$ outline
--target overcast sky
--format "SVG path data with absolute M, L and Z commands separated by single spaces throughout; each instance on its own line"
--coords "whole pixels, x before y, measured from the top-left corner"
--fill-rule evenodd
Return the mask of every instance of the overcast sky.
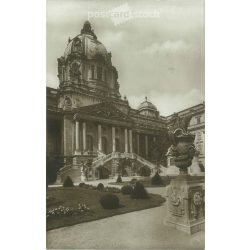
M 109 17 L 101 18 L 89 18 L 92 26 L 98 38 L 112 54 L 112 62 L 118 71 L 121 96 L 126 95 L 131 106 L 135 109 L 147 96 L 149 101 L 155 104 L 161 115 L 168 115 L 197 104 L 203 102 L 205 89 L 204 82 L 204 4 L 203 0 L 148 0 L 143 1 L 95 0 L 47 0 L 47 86 L 58 88 L 59 84 L 57 76 L 57 58 L 63 55 L 69 37 L 73 37 L 79 34 L 84 22 L 90 13 L 99 11 L 106 12 L 118 7 L 122 9 L 128 8 L 133 11 L 151 12 L 155 11 L 160 15 L 150 18 L 133 18 L 118 25 Z

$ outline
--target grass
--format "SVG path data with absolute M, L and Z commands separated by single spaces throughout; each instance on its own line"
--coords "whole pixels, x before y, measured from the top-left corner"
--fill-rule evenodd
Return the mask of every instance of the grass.
M 130 212 L 154 207 L 159 206 L 166 200 L 159 195 L 153 194 L 149 194 L 150 198 L 141 200 L 131 199 L 129 195 L 124 195 L 120 193 L 116 193 L 120 201 L 121 207 L 116 209 L 110 209 L 110 210 L 102 208 L 99 201 L 100 197 L 107 193 L 96 190 L 90 190 L 82 188 L 76 187 L 66 188 L 60 187 L 55 188 L 48 188 L 47 192 L 47 196 L 53 198 L 47 201 L 47 209 L 53 208 L 62 205 L 68 207 L 72 207 L 76 208 L 79 203 L 83 203 L 87 205 L 93 212 L 83 215 L 75 215 L 62 217 L 60 218 L 48 219 L 46 224 L 47 230 L 49 230 L 72 225 L 84 222 L 86 222 Z
M 144 186 L 145 187 L 165 187 L 168 183 L 169 185 L 168 180 L 166 176 L 161 176 L 163 183 L 163 185 L 152 185 L 151 182 L 152 177 L 145 177 L 141 179 L 138 179 L 138 181 L 140 181 Z M 108 184 L 115 185 L 120 185 L 122 186 L 126 184 L 130 184 L 130 181 L 125 181 L 121 183 L 112 182 Z M 131 179 L 133 179 L 132 177 Z

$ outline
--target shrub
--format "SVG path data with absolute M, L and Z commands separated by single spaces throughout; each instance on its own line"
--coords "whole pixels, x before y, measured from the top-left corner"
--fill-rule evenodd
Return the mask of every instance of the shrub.
M 145 177 L 149 177 L 151 173 L 151 170 L 148 166 L 144 165 L 145 166 L 141 167 L 140 171 L 140 175 Z
M 108 209 L 114 209 L 119 207 L 119 199 L 116 195 L 112 194 L 107 194 L 103 196 L 102 196 L 100 200 L 100 204 L 101 204 L 103 208 Z
M 133 191 L 133 187 L 130 185 L 124 185 L 121 189 L 122 194 L 127 195 L 132 193 Z
M 74 185 L 72 180 L 68 175 L 63 184 L 63 187 L 73 187 Z
M 100 182 L 97 186 L 97 190 L 102 191 L 104 190 L 104 185 L 101 183 Z
M 135 186 L 132 193 L 131 194 L 131 198 L 138 199 L 145 199 L 149 197 L 147 192 L 146 189 L 145 189 L 143 184 L 139 182 L 136 182 Z
M 132 178 L 130 182 L 131 184 L 135 184 L 137 181 L 137 179 L 136 178 Z
M 163 185 L 163 182 L 161 177 L 158 172 L 152 177 L 151 182 L 151 184 L 154 185 Z
M 118 183 L 122 183 L 122 180 L 121 175 L 118 175 L 118 177 L 116 181 Z
M 86 184 L 84 183 L 79 183 L 79 185 L 78 186 L 82 188 L 85 187 Z

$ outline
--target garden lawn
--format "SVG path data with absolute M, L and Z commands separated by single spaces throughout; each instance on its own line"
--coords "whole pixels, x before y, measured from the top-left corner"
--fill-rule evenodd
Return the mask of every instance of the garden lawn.
M 168 184 L 170 179 L 169 179 L 165 176 L 161 176 L 163 183 L 163 185 L 152 185 L 151 182 L 152 177 L 147 177 L 140 179 L 137 180 L 142 183 L 144 186 L 145 187 L 164 187 Z M 130 184 L 130 181 L 125 181 L 121 183 L 112 182 L 108 184 L 115 185 L 122 185 L 122 186 L 126 184 Z M 131 179 L 133 179 L 132 177 Z
M 83 188 L 77 187 L 63 188 L 65 187 L 55 187 L 47 189 L 47 194 L 51 199 L 46 202 L 47 209 L 58 207 L 60 205 L 67 207 L 77 208 L 79 203 L 83 203 L 92 210 L 86 214 L 82 215 L 73 215 L 50 219 L 47 218 L 47 222 L 46 224 L 47 230 L 68 226 L 80 223 L 99 219 L 112 216 L 130 212 L 159 206 L 166 200 L 159 195 L 153 194 L 149 194 L 150 198 L 146 199 L 133 199 L 128 195 L 124 195 L 120 193 L 115 193 L 119 198 L 121 207 L 116 209 L 103 209 L 99 201 L 101 197 L 108 193 L 95 190 L 91 190 Z

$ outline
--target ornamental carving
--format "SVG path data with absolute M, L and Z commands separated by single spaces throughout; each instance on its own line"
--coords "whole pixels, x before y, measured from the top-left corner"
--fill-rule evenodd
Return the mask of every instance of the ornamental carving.
M 185 212 L 183 201 L 183 197 L 181 196 L 181 192 L 180 190 L 176 190 L 172 188 L 168 190 L 169 202 L 169 209 L 172 214 L 172 215 L 177 216 L 182 216 L 186 213 Z
M 193 196 L 193 201 L 194 205 L 199 206 L 202 204 L 202 200 L 203 201 L 201 192 L 195 192 Z
M 71 109 L 72 105 L 72 101 L 71 100 L 67 95 L 64 100 L 64 109 Z
M 190 219 L 192 219 L 196 220 L 202 218 L 204 218 L 205 214 L 205 210 L 204 195 L 204 191 L 201 189 L 191 189 L 190 191 L 189 189 L 190 196 L 189 194 L 190 200 Z

